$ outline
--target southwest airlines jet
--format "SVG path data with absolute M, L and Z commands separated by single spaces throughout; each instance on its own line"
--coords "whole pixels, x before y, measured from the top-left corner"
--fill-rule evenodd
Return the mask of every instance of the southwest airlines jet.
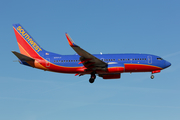
M 90 78 L 88 82 L 93 83 L 96 78 L 96 74 L 104 79 L 117 79 L 121 77 L 121 73 L 125 73 L 130 72 L 128 73 L 137 72 L 151 72 L 151 76 L 152 80 L 154 77 L 153 73 L 158 73 L 162 70 L 170 66 L 172 64 L 161 58 L 161 57 L 149 54 L 91 54 L 80 47 L 73 42 L 73 41 L 67 33 L 65 34 L 67 38 L 69 44 L 74 50 L 77 54 L 78 55 L 63 55 L 50 52 L 43 49 L 30 35 L 20 24 L 13 24 L 13 27 L 17 41 L 20 51 L 20 53 L 13 51 L 12 52 L 19 60 L 20 63 L 31 67 L 41 69 L 46 71 L 50 71 L 54 72 L 63 73 L 75 74 L 75 76 L 80 76 L 88 74 L 90 74 Z

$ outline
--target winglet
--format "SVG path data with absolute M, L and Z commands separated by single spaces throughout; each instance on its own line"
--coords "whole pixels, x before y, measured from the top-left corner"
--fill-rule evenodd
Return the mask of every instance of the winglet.
M 69 33 L 65 33 L 66 36 L 69 44 L 71 47 L 77 47 L 77 46 L 68 34 Z

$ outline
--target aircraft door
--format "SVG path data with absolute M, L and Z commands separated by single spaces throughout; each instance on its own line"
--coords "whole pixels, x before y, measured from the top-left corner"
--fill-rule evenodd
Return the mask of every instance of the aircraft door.
M 46 67 L 50 67 L 50 58 L 46 58 Z
M 148 60 L 148 64 L 152 64 L 152 56 L 148 56 L 147 58 Z

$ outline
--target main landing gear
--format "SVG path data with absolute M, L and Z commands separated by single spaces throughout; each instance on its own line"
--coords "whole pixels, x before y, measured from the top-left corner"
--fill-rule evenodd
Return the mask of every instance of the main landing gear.
M 91 73 L 91 78 L 90 76 L 89 82 L 92 83 L 95 81 L 96 77 L 95 73 L 93 73 L 95 72 Z

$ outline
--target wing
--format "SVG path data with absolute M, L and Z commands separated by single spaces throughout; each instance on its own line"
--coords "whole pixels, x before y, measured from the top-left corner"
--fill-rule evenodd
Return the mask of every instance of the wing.
M 80 59 L 81 62 L 78 64 L 83 64 L 87 69 L 88 70 L 94 70 L 99 69 L 106 68 L 107 65 L 108 64 L 103 61 L 99 59 L 91 54 L 84 50 L 74 43 L 74 42 L 66 32 L 66 36 L 70 46 L 74 49 L 79 56 L 81 56 Z

